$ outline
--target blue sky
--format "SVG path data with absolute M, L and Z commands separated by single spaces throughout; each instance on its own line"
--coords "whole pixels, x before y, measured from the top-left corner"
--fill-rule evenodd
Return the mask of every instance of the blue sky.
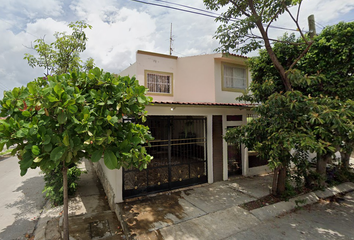
M 0 98 L 2 98 L 4 90 L 9 90 L 28 83 L 38 76 L 43 76 L 44 70 L 40 68 L 31 69 L 23 58 L 25 53 L 36 54 L 33 50 L 29 48 L 34 40 L 45 36 L 45 40 L 49 42 L 53 41 L 53 33 L 68 30 L 67 24 L 73 21 L 84 20 L 94 27 L 87 31 L 88 38 L 87 49 L 81 56 L 84 61 L 89 57 L 94 58 L 96 65 L 106 71 L 118 73 L 135 61 L 135 54 L 137 50 L 152 51 L 167 54 L 169 53 L 169 45 L 170 25 L 173 24 L 173 54 L 177 56 L 187 56 L 212 53 L 219 43 L 212 37 L 218 25 L 212 18 L 134 2 L 129 0 L 0 0 Z M 335 24 L 341 21 L 354 21 L 354 0 L 304 0 L 300 17 L 301 28 L 307 31 L 307 15 L 315 14 L 318 32 L 325 26 Z M 202 0 L 170 0 L 171 2 L 188 5 L 198 8 L 205 9 Z M 295 28 L 290 19 L 284 16 L 279 19 L 274 25 L 289 28 Z M 279 37 L 285 32 L 281 30 L 272 30 L 272 37 Z M 154 0 L 145 0 L 151 2 L 157 2 Z

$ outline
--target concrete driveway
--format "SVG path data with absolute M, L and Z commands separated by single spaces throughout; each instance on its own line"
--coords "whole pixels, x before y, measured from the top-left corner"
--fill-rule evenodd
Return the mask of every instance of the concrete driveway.
M 232 180 L 199 186 L 191 189 L 153 196 L 145 197 L 140 200 L 130 201 L 120 204 L 121 213 L 125 230 L 138 239 L 211 239 L 209 240 L 221 239 L 259 224 L 261 221 L 250 213 L 239 206 L 243 204 L 269 194 L 269 187 L 272 181 L 272 174 L 267 176 L 250 178 L 237 178 Z
M 238 178 L 227 181 L 209 184 L 175 192 L 160 194 L 130 201 L 119 204 L 123 227 L 125 232 L 130 234 L 134 239 L 145 240 L 172 240 L 176 239 L 195 240 L 219 240 L 254 239 L 258 240 L 265 239 L 354 239 L 354 183 L 343 183 L 325 190 L 307 193 L 293 198 L 288 201 L 282 201 L 249 211 L 242 208 L 242 204 L 258 199 L 269 194 L 269 187 L 272 182 L 272 175 L 247 178 Z M 342 198 L 333 197 L 343 192 L 350 192 Z M 340 203 L 331 203 L 327 198 L 340 199 Z M 304 210 L 292 212 L 299 208 Z
M 0 157 L 0 206 L 0 240 L 18 240 L 27 239 L 25 234 L 32 234 L 37 222 L 41 210 L 45 203 L 44 195 L 42 192 L 44 185 L 43 175 L 40 175 L 40 170 L 36 169 L 34 170 L 30 169 L 25 176 L 21 177 L 18 161 L 17 157 Z

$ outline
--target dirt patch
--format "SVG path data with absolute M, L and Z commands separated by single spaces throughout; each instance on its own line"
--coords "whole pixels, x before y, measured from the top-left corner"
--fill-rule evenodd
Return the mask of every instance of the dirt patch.
M 155 228 L 154 224 L 165 225 L 169 225 L 173 224 L 173 218 L 182 219 L 184 216 L 184 211 L 183 207 L 179 203 L 179 199 L 181 199 L 180 192 L 163 195 L 159 195 L 154 197 L 147 197 L 140 200 L 125 203 L 122 209 L 122 214 L 123 218 L 127 223 L 130 230 L 132 234 L 139 234 L 148 232 Z
M 268 195 L 261 198 L 241 205 L 239 206 L 244 209 L 249 211 L 266 206 L 274 204 L 283 200 L 279 197 L 277 197 L 272 195 Z

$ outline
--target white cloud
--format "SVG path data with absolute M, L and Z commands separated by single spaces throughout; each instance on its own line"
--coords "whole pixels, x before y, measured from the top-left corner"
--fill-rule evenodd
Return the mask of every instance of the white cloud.
M 49 16 L 56 17 L 60 16 L 63 12 L 62 6 L 62 2 L 59 0 L 25 0 L 27 1 L 19 0 L 2 0 L 0 3 L 0 8 L 2 8 L 4 12 L 8 14 L 15 15 L 21 14 L 28 18 L 32 19 L 41 16 Z
M 83 60 L 89 57 L 94 58 L 97 66 L 111 72 L 119 72 L 135 61 L 135 54 L 138 49 L 168 54 L 169 52 L 170 24 L 173 23 L 173 54 L 179 56 L 186 56 L 210 53 L 218 46 L 218 41 L 212 38 L 218 25 L 212 18 L 160 7 L 146 5 L 130 1 L 102 0 L 0 0 L 0 98 L 2 98 L 1 89 L 6 88 L 11 89 L 15 86 L 24 85 L 38 76 L 42 76 L 45 70 L 39 68 L 31 69 L 23 58 L 25 53 L 36 53 L 24 46 L 30 46 L 33 41 L 44 36 L 47 42 L 54 41 L 53 32 L 69 31 L 67 24 L 72 21 L 85 20 L 93 26 L 93 30 L 87 30 L 88 40 L 87 49 L 82 55 Z M 353 20 L 354 0 L 348 0 L 326 0 L 304 0 L 301 12 L 301 27 L 307 31 L 307 17 L 311 14 L 315 15 L 316 22 L 322 25 L 331 25 L 343 20 Z M 282 16 L 274 25 L 289 28 L 296 28 L 288 17 Z M 204 9 L 203 1 L 178 0 L 174 3 L 183 4 Z M 285 32 L 273 29 L 271 33 L 273 38 L 280 36 Z

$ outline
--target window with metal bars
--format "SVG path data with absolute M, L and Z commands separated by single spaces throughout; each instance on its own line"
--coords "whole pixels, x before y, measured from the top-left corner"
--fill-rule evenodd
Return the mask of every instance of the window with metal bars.
M 172 94 L 172 74 L 155 72 L 147 72 L 146 75 L 146 87 L 148 88 L 148 92 L 151 93 L 155 93 Z

